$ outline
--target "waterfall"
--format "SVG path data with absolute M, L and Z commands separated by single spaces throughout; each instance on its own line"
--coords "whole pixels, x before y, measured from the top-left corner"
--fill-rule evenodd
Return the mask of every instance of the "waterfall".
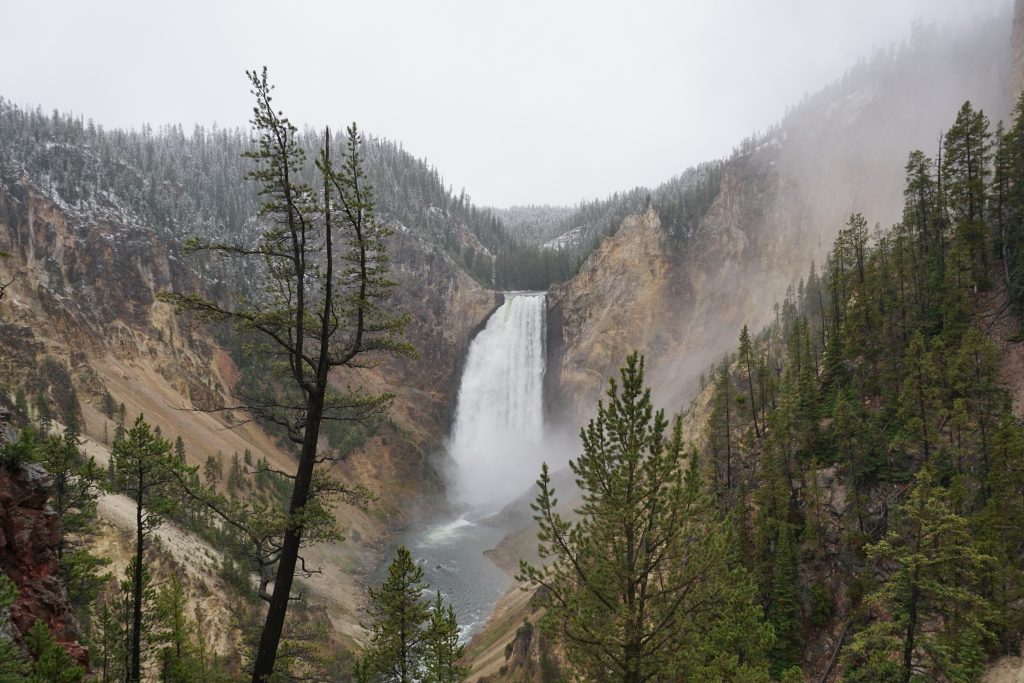
M 537 478 L 540 468 L 544 424 L 543 405 L 544 346 L 546 301 L 544 293 L 507 293 L 505 302 L 492 314 L 485 327 L 473 340 L 470 346 L 459 390 L 456 414 L 449 442 L 449 451 L 456 463 L 454 498 L 474 506 L 496 508 L 526 490 Z

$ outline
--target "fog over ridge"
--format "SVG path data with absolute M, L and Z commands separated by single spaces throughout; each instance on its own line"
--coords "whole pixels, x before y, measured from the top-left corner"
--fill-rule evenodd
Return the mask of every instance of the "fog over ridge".
M 835 79 L 860 58 L 909 37 L 914 22 L 961 25 L 1006 9 L 1008 0 L 938 0 L 758 3 L 754 2 L 688 3 L 528 2 L 518 4 L 381 2 L 341 7 L 325 2 L 294 3 L 285 17 L 268 2 L 208 4 L 192 0 L 156 7 L 119 0 L 85 4 L 62 0 L 43 0 L 4 8 L 9 27 L 46 27 L 41 31 L 11 30 L 0 46 L 0 58 L 16 67 L 0 71 L 0 95 L 19 104 L 74 111 L 107 127 L 170 123 L 244 125 L 251 105 L 242 70 L 267 64 L 278 87 L 279 104 L 298 122 L 319 125 L 357 120 L 367 131 L 401 141 L 416 154 L 431 159 L 456 188 L 465 186 L 477 204 L 501 206 L 531 203 L 569 204 L 636 186 L 657 184 L 698 162 L 726 155 L 738 140 L 777 121 L 791 104 Z M 293 40 L 278 40 L 275 28 L 293 23 Z

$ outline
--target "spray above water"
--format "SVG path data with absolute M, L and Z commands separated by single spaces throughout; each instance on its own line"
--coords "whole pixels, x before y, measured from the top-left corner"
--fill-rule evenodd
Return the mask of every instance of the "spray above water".
M 536 480 L 543 458 L 542 447 L 544 434 L 543 395 L 545 318 L 546 302 L 545 293 L 508 293 L 504 304 L 497 309 L 470 345 L 459 393 L 455 419 L 449 443 L 449 450 L 457 465 L 453 494 L 458 501 L 479 508 L 496 509 L 524 491 Z

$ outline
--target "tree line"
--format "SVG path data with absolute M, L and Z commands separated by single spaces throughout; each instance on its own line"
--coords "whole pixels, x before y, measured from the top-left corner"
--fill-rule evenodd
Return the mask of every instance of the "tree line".
M 706 469 L 722 514 L 735 520 L 736 532 L 747 539 L 742 561 L 756 579 L 758 601 L 775 631 L 772 667 L 776 674 L 800 663 L 808 643 L 834 627 L 844 634 L 833 661 L 850 681 L 978 680 L 991 656 L 1014 651 L 1020 636 L 1019 596 L 1024 584 L 1020 529 L 1024 433 L 1000 374 L 1000 355 L 989 334 L 997 321 L 1019 308 L 1021 224 L 1013 195 L 1024 178 L 1015 150 L 1024 122 L 1024 99 L 1019 101 L 1010 128 L 992 128 L 984 114 L 965 102 L 933 158 L 917 150 L 908 156 L 903 219 L 889 229 L 870 231 L 864 216 L 851 215 L 820 271 L 814 268 L 776 309 L 776 322 L 756 336 L 742 329 L 737 353 L 728 355 L 707 376 L 710 414 L 704 433 Z
M 64 209 L 85 219 L 104 217 L 126 225 L 151 229 L 163 238 L 174 253 L 179 253 L 188 238 L 197 235 L 214 242 L 251 239 L 261 230 L 252 220 L 259 208 L 255 185 L 247 176 L 246 153 L 256 146 L 247 129 L 195 126 L 189 133 L 179 125 L 133 130 L 107 130 L 92 121 L 54 111 L 49 116 L 40 109 L 26 109 L 0 98 L 0 183 L 10 192 L 16 192 L 23 175 Z M 375 137 L 363 137 L 360 152 L 368 179 L 376 190 L 378 209 L 383 219 L 399 230 L 396 240 L 408 234 L 445 253 L 488 288 L 544 289 L 576 270 L 570 255 L 547 254 L 521 242 L 493 212 L 474 205 L 464 190 L 456 194 L 433 166 L 409 153 L 398 143 Z M 297 130 L 296 143 L 306 153 L 300 172 L 313 176 L 319 140 L 315 129 Z M 231 270 L 222 273 L 212 262 L 194 261 L 192 265 L 210 279 L 245 283 L 247 273 Z M 336 159 L 344 152 L 342 141 L 334 139 L 331 152 Z

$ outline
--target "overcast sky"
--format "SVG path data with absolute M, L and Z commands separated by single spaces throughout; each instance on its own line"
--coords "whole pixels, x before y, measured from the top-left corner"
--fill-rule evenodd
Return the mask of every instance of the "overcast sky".
M 18 103 L 75 112 L 109 128 L 168 123 L 246 125 L 251 106 L 244 69 L 267 65 L 277 88 L 277 102 L 296 123 L 334 126 L 356 120 L 366 131 L 403 142 L 406 149 L 429 160 L 456 189 L 464 187 L 478 204 L 573 203 L 639 185 L 654 185 L 695 163 L 727 154 L 741 138 L 778 120 L 790 105 L 838 77 L 861 56 L 908 37 L 913 21 L 943 24 L 968 21 L 996 11 L 1009 0 L 726 0 L 639 2 L 533 0 L 302 2 L 187 0 L 0 0 L 4 28 L 0 48 L 0 96 Z

